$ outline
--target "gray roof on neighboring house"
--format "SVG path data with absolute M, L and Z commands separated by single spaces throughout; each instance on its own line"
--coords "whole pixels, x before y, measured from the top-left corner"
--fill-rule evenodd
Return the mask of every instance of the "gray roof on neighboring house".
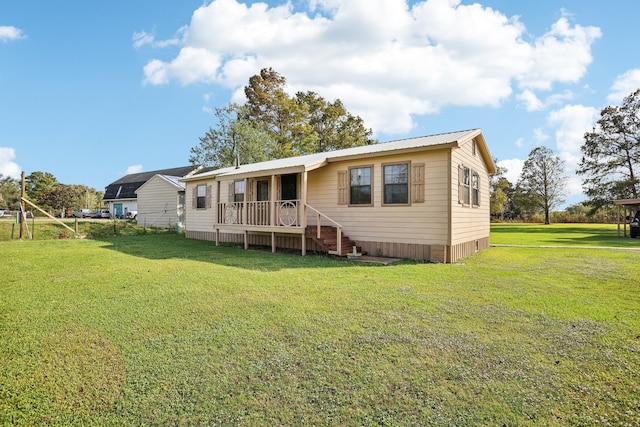
M 299 168 L 305 170 L 312 170 L 322 166 L 329 162 L 367 155 L 376 155 L 389 154 L 394 151 L 404 151 L 429 147 L 435 148 L 454 145 L 471 139 L 483 134 L 480 129 L 467 130 L 412 138 L 376 144 L 354 147 L 345 149 L 294 157 L 272 160 L 264 162 L 241 165 L 237 167 L 228 167 L 194 174 L 188 177 L 183 178 L 182 181 L 187 181 L 219 176 L 228 176 L 246 174 L 283 169 Z M 483 140 L 481 141 L 488 155 L 488 150 Z M 489 156 L 489 161 L 493 167 L 493 162 Z

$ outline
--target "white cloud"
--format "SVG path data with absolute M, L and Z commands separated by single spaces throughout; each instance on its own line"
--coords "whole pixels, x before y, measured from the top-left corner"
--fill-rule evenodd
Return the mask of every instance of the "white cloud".
M 216 73 L 221 63 L 219 56 L 203 48 L 186 47 L 181 49 L 179 55 L 169 65 L 158 60 L 154 60 L 148 63 L 144 68 L 145 77 L 145 82 L 154 85 L 167 83 L 171 78 L 177 78 L 185 85 L 200 81 L 210 83 L 216 81 Z
M 141 32 L 134 32 L 133 37 L 132 35 L 133 43 L 133 44 L 135 48 L 139 48 L 145 45 L 153 44 L 155 39 L 153 35 L 143 31 Z
M 533 111 L 541 111 L 544 107 L 544 103 L 529 89 L 527 89 L 516 95 L 516 99 L 525 105 L 525 109 L 530 112 Z
M 568 185 L 569 195 L 573 195 L 582 194 L 582 177 L 577 176 L 575 172 L 582 157 L 581 148 L 584 142 L 584 134 L 592 129 L 598 118 L 599 112 L 596 108 L 579 105 L 567 105 L 560 109 L 551 112 L 548 117 L 548 121 L 549 125 L 555 128 L 556 151 L 561 159 L 565 161 L 567 173 L 569 177 Z
M 0 147 L 0 175 L 16 179 L 20 178 L 21 173 L 21 169 L 18 164 L 12 161 L 16 158 L 15 149 L 8 147 Z
M 554 82 L 577 82 L 586 73 L 586 69 L 593 59 L 591 53 L 591 44 L 602 35 L 600 29 L 595 27 L 583 27 L 579 25 L 571 26 L 564 16 L 554 24 L 549 32 L 537 39 L 532 47 L 532 53 L 530 59 L 531 65 L 520 80 L 520 87 L 547 90 L 551 89 Z
M 541 128 L 538 128 L 534 129 L 534 140 L 539 143 L 542 143 L 548 139 L 549 137 Z
M 610 103 L 620 105 L 624 98 L 640 88 L 640 69 L 632 69 L 619 76 L 618 76 L 611 89 L 612 92 L 608 95 L 607 99 Z
M 510 183 L 515 186 L 518 180 L 522 170 L 524 164 L 524 160 L 515 158 L 513 159 L 508 159 L 502 160 L 498 162 L 498 166 L 505 168 L 507 171 L 504 175 Z
M 144 31 L 138 32 L 134 32 L 132 37 L 134 48 L 140 48 L 146 45 L 150 45 L 153 47 L 162 48 L 170 46 L 176 46 L 181 44 L 184 32 L 186 29 L 186 27 L 181 27 L 173 38 L 165 40 L 157 41 L 154 35 Z
M 135 165 L 133 165 L 129 166 L 126 170 L 125 175 L 133 174 L 143 172 L 143 166 L 139 164 Z
M 0 41 L 7 42 L 22 39 L 27 37 L 22 30 L 13 26 L 0 26 Z
M 598 28 L 572 25 L 566 16 L 554 23 L 549 32 L 530 42 L 525 41 L 526 28 L 518 17 L 508 17 L 498 11 L 478 4 L 462 5 L 459 0 L 424 0 L 409 6 L 405 0 L 378 0 L 373 8 L 369 0 L 310 0 L 308 11 L 295 11 L 291 2 L 272 7 L 264 3 L 243 4 L 236 0 L 215 0 L 194 10 L 190 24 L 183 29 L 180 52 L 171 60 L 151 59 L 144 68 L 145 84 L 160 85 L 175 81 L 185 84 L 201 82 L 221 85 L 232 90 L 236 102 L 242 95 L 240 88 L 263 67 L 271 67 L 286 78 L 290 90 L 314 90 L 327 99 L 340 98 L 351 112 L 362 116 L 367 126 L 384 133 L 401 133 L 409 131 L 414 125 L 412 116 L 437 112 L 442 106 L 497 106 L 512 95 L 514 83 L 520 88 L 522 101 L 530 108 L 537 109 L 555 102 L 550 98 L 542 102 L 533 91 L 550 89 L 557 82 L 576 82 L 583 76 L 591 59 L 591 44 L 601 35 Z M 134 45 L 159 44 L 152 35 L 142 32 L 134 34 Z
M 562 104 L 573 98 L 573 93 L 569 91 L 565 91 L 560 93 L 555 93 L 542 100 L 530 89 L 526 89 L 516 95 L 516 99 L 525 106 L 526 111 L 532 112 L 544 110 L 550 107 L 550 106 Z

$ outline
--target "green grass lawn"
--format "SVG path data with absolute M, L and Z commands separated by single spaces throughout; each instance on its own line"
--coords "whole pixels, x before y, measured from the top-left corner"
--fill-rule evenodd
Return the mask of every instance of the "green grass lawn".
M 640 248 L 640 239 L 633 239 L 629 237 L 629 228 L 627 224 L 627 237 L 624 237 L 624 229 L 622 223 L 620 227 L 620 238 L 618 234 L 618 224 L 548 224 L 497 223 L 491 225 L 491 244 L 501 244 L 535 246 L 589 246 L 635 248 Z
M 494 247 L 452 265 L 405 262 L 382 267 L 332 259 L 220 247 L 168 233 L 139 236 L 0 242 L 0 425 L 308 425 L 563 426 L 638 425 L 640 421 L 640 252 L 597 249 Z M 571 240 L 566 229 L 534 238 L 535 231 L 520 232 L 531 244 L 558 239 Z M 508 230 L 492 234 L 492 243 L 511 243 Z

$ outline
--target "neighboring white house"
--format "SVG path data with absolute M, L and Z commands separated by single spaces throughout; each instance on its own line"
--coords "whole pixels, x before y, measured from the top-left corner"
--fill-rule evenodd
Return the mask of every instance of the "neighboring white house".
M 156 174 L 136 190 L 138 202 L 137 207 L 137 223 L 146 227 L 170 228 L 179 223 L 184 222 L 185 184 L 179 181 L 179 177 Z
M 136 192 L 139 188 L 149 180 L 156 175 L 162 175 L 175 177 L 179 178 L 184 177 L 198 170 L 196 166 L 186 166 L 181 167 L 145 172 L 137 173 L 127 175 L 108 185 L 105 189 L 105 193 L 103 199 L 108 205 L 111 216 L 115 218 L 124 218 L 128 217 L 128 213 L 138 212 L 138 196 Z
M 442 262 L 453 262 L 489 246 L 490 225 L 489 176 L 496 168 L 480 129 L 468 130 L 377 144 L 226 168 L 194 174 L 180 180 L 186 183 L 186 237 L 211 241 L 244 243 L 244 248 L 254 245 L 298 249 L 305 255 L 307 248 L 343 256 L 352 252 Z

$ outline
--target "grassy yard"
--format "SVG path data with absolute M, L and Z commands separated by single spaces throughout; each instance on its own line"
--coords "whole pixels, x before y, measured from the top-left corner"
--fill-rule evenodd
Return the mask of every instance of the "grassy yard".
M 586 246 L 632 248 L 640 248 L 640 239 L 630 239 L 629 234 L 629 228 L 627 224 L 627 237 L 624 237 L 623 225 L 620 226 L 620 237 L 618 237 L 618 224 L 548 224 L 497 223 L 491 225 L 491 244 L 501 244 L 535 246 Z
M 310 256 L 214 247 L 210 242 L 186 240 L 177 234 L 148 234 L 140 236 L 0 242 L 0 425 L 269 425 L 600 426 L 640 425 L 640 252 L 581 248 L 495 247 L 451 265 L 405 262 L 383 267 Z M 591 240 L 604 247 L 609 237 L 587 226 L 579 232 L 571 227 L 500 228 L 492 234 L 492 243 L 563 245 Z M 618 243 L 640 246 L 640 240 L 616 238 Z

